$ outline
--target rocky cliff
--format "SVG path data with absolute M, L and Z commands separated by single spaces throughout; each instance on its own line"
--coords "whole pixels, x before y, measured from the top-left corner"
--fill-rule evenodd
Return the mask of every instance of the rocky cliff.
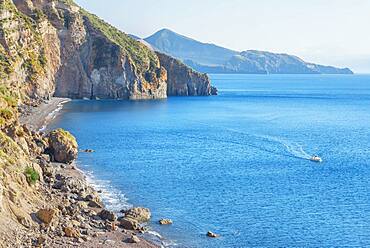
M 158 99 L 167 97 L 167 87 L 174 87 L 168 78 L 176 78 L 177 71 L 173 70 L 168 74 L 157 55 L 149 48 L 95 16 L 80 8 L 71 1 L 63 0 L 1 0 L 0 19 L 1 19 L 0 48 L 1 67 L 0 76 L 8 84 L 22 91 L 23 95 L 31 100 L 48 98 L 52 95 L 61 97 L 98 99 Z M 192 78 L 196 81 L 203 81 L 194 74 Z M 180 69 L 184 70 L 188 68 L 182 64 Z M 207 91 L 200 94 L 207 95 Z
M 0 247 L 21 247 L 42 246 L 48 239 L 55 243 L 47 247 L 65 247 L 66 241 L 54 240 L 55 237 L 75 238 L 71 245 L 87 242 L 93 229 L 90 225 L 96 225 L 97 230 L 116 230 L 115 223 L 96 222 L 94 211 L 102 208 L 101 204 L 87 206 L 93 199 L 86 196 L 83 189 L 67 183 L 69 176 L 62 175 L 67 165 L 53 166 L 49 160 L 57 162 L 71 162 L 77 154 L 77 145 L 69 133 L 60 130 L 49 135 L 31 130 L 26 126 L 19 123 L 19 115 L 53 96 L 96 99 L 158 99 L 167 97 L 167 88 L 171 89 L 171 95 L 210 95 L 210 82 L 206 76 L 194 72 L 182 64 L 173 64 L 170 58 L 161 59 L 155 52 L 93 15 L 80 8 L 70 0 L 0 0 Z M 99 241 L 91 240 L 91 248 Z M 46 223 L 52 220 L 55 213 L 54 224 Z M 85 223 L 83 228 L 81 222 Z
M 186 66 L 180 61 L 169 56 L 161 53 L 157 53 L 163 67 L 167 70 L 168 74 L 168 81 L 167 96 L 198 96 L 217 95 L 217 89 L 211 86 L 210 80 L 206 74 L 202 74 L 197 72 Z

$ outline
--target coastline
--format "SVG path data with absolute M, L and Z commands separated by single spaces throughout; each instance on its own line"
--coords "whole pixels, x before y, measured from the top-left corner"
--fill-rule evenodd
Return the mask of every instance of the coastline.
M 63 214 L 57 214 L 55 222 L 64 223 L 67 221 L 73 223 L 73 228 L 81 234 L 74 237 L 67 237 L 57 228 L 49 228 L 39 233 L 35 232 L 34 236 L 41 235 L 43 243 L 40 247 L 46 246 L 47 247 L 83 247 L 87 248 L 104 247 L 127 247 L 150 248 L 162 247 L 146 239 L 139 234 L 143 231 L 125 229 L 120 226 L 119 221 L 122 217 L 106 209 L 104 204 L 99 196 L 102 192 L 95 189 L 92 183 L 81 169 L 78 170 L 76 160 L 69 164 L 63 164 L 49 161 L 49 159 L 41 158 L 41 162 L 44 163 L 50 172 L 45 174 L 42 182 L 38 185 L 40 192 L 48 198 L 48 205 L 43 207 L 49 209 L 55 209 Z M 42 132 L 64 106 L 71 99 L 61 98 L 53 98 L 46 102 L 43 102 L 40 106 L 30 108 L 20 117 L 19 122 L 35 132 Z M 87 192 L 90 200 L 82 199 L 80 195 L 76 195 L 76 192 L 83 192 Z M 105 211 L 110 215 L 114 215 L 113 219 L 109 220 L 101 217 L 101 213 Z M 72 215 L 62 213 L 66 211 L 71 211 L 60 206 L 69 206 L 74 209 Z M 30 240 L 23 240 L 21 244 L 30 243 Z M 60 187 L 54 187 L 59 183 Z
M 39 106 L 35 107 L 29 107 L 23 111 L 19 119 L 19 120 L 22 125 L 25 124 L 30 130 L 37 131 L 44 131 L 47 126 L 57 115 L 59 111 L 63 108 L 64 104 L 65 104 L 72 100 L 68 98 L 60 98 L 52 97 L 50 100 L 42 102 Z

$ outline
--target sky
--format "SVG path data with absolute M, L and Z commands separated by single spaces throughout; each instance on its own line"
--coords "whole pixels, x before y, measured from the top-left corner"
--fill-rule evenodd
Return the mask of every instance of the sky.
M 81 6 L 127 33 L 134 34 L 144 38 L 163 28 L 167 28 L 186 36 L 203 42 L 212 43 L 238 51 L 242 51 L 251 49 L 291 54 L 296 55 L 309 62 L 350 68 L 358 73 L 370 73 L 370 0 L 74 0 Z

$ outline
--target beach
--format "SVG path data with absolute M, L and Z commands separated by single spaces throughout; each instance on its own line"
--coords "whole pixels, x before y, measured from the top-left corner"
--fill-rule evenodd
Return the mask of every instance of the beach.
M 47 247 L 132 247 L 149 248 L 160 247 L 141 237 L 140 233 L 144 233 L 146 229 L 142 227 L 132 230 L 127 230 L 121 227 L 122 213 L 114 213 L 106 209 L 99 195 L 101 193 L 96 190 L 90 185 L 82 171 L 78 169 L 74 160 L 72 163 L 61 163 L 51 162 L 50 157 L 45 154 L 36 158 L 43 172 L 39 182 L 33 187 L 37 187 L 39 197 L 41 200 L 42 205 L 38 206 L 39 209 L 33 218 L 41 227 L 28 230 L 19 229 L 17 233 L 4 237 L 1 243 L 0 247 L 9 247 L 12 245 L 18 245 L 25 247 L 36 245 Z M 20 124 L 27 127 L 35 133 L 39 130 L 43 130 L 52 121 L 63 106 L 70 99 L 54 98 L 38 106 L 28 110 L 26 114 L 20 117 Z M 42 220 L 45 216 L 50 217 L 50 223 L 46 223 Z

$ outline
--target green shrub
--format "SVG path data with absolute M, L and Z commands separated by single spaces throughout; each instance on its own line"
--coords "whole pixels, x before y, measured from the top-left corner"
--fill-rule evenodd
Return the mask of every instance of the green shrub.
M 27 167 L 25 171 L 25 175 L 27 179 L 28 183 L 33 184 L 34 184 L 39 180 L 40 176 L 38 172 L 36 171 L 31 167 Z
M 0 109 L 0 118 L 2 118 L 6 120 L 11 120 L 13 117 L 13 112 L 9 109 Z

